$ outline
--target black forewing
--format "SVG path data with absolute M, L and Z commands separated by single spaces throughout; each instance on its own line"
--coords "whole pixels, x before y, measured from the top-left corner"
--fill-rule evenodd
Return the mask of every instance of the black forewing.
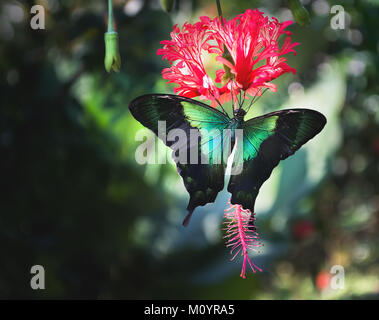
M 187 208 L 189 213 L 182 224 L 187 225 L 192 213 L 197 206 L 201 206 L 214 201 L 219 191 L 223 190 L 224 184 L 224 177 L 226 164 L 222 161 L 219 163 L 211 158 L 209 163 L 202 163 L 201 154 L 201 146 L 208 144 L 211 153 L 220 147 L 222 155 L 222 149 L 225 143 L 222 140 L 222 136 L 213 137 L 204 133 L 203 129 L 215 128 L 221 131 L 228 126 L 230 121 L 228 116 L 209 106 L 194 100 L 174 95 L 164 94 L 148 94 L 135 99 L 130 103 L 129 108 L 133 116 L 143 125 L 151 130 L 158 136 L 158 121 L 165 121 L 166 125 L 166 138 L 171 129 L 180 129 L 185 132 L 187 138 L 186 142 L 182 147 L 187 149 L 187 155 L 185 163 L 176 160 L 178 172 L 181 176 L 185 186 L 190 195 L 190 199 Z M 167 146 L 172 147 L 175 142 L 162 139 Z M 199 135 L 191 134 L 191 130 L 197 131 Z M 194 154 L 192 148 L 198 149 Z

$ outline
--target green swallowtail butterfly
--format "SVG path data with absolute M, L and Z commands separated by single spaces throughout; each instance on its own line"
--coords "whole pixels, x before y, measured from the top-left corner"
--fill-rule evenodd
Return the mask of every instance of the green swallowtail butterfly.
M 214 155 L 227 153 L 227 157 L 231 154 L 231 150 L 235 149 L 234 157 L 239 157 L 241 161 L 241 170 L 239 174 L 231 175 L 227 190 L 231 193 L 231 204 L 239 204 L 253 212 L 256 198 L 262 184 L 267 180 L 278 163 L 294 153 L 304 144 L 320 132 L 326 124 L 326 118 L 319 112 L 308 109 L 294 109 L 282 110 L 266 114 L 249 120 L 245 120 L 246 113 L 241 107 L 235 111 L 233 117 L 210 106 L 192 99 L 170 94 L 148 94 L 136 98 L 130 103 L 129 108 L 135 119 L 158 135 L 158 121 L 165 121 L 166 136 L 173 129 L 180 129 L 187 133 L 187 143 L 180 146 L 188 150 L 194 147 L 198 149 L 194 157 L 192 152 L 186 152 L 186 161 L 177 161 L 177 169 L 190 196 L 189 202 L 187 207 L 188 213 L 182 224 L 187 225 L 195 208 L 215 201 L 217 195 L 224 187 L 224 177 L 227 164 L 225 160 L 221 161 Z M 205 144 L 210 154 L 208 162 L 201 161 Z M 190 133 L 191 129 L 197 131 L 195 145 Z M 165 139 L 164 143 L 169 147 L 173 148 L 174 142 Z M 236 130 L 241 130 L 242 143 L 237 139 Z M 224 130 L 231 132 L 230 139 L 225 139 Z M 220 135 L 209 135 L 212 130 L 220 131 Z

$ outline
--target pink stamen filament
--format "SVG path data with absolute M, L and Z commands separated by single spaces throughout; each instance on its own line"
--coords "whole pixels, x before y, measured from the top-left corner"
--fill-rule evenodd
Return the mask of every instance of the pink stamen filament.
M 251 261 L 248 255 L 248 249 L 255 251 L 257 251 L 256 247 L 262 246 L 261 242 L 259 242 L 259 238 L 254 226 L 249 225 L 249 221 L 251 217 L 250 210 L 244 210 L 241 205 L 231 205 L 229 202 L 230 208 L 225 211 L 225 218 L 228 220 L 223 223 L 227 226 L 224 230 L 226 230 L 227 235 L 223 238 L 227 238 L 226 245 L 227 247 L 231 247 L 232 261 L 241 251 L 241 254 L 244 258 L 240 276 L 245 279 L 246 275 L 246 263 L 247 261 L 254 274 L 257 270 L 261 272 L 263 271 Z

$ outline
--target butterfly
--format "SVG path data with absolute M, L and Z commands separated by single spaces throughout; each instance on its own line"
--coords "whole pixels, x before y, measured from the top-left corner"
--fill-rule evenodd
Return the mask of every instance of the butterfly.
M 182 225 L 187 226 L 196 207 L 201 206 L 214 202 L 218 193 L 224 188 L 224 178 L 227 166 L 227 159 L 235 148 L 234 157 L 239 159 L 240 167 L 238 174 L 231 175 L 227 189 L 231 194 L 231 203 L 240 205 L 254 213 L 254 206 L 260 187 L 267 180 L 278 163 L 293 154 L 304 144 L 320 132 L 326 124 L 326 117 L 315 110 L 305 109 L 295 109 L 281 110 L 250 119 L 245 119 L 246 112 L 241 106 L 234 111 L 232 118 L 223 108 L 223 112 L 199 101 L 180 96 L 168 94 L 147 94 L 136 98 L 129 104 L 129 109 L 136 120 L 159 136 L 159 123 L 163 121 L 166 136 L 172 130 L 182 130 L 185 134 L 185 143 L 178 144 L 177 140 L 162 139 L 165 144 L 177 154 L 183 151 L 185 161 L 180 161 L 174 156 L 178 171 L 190 196 L 189 202 L 187 207 L 188 213 L 184 220 Z M 208 153 L 206 157 L 209 161 L 203 161 L 204 153 Z M 226 153 L 226 157 L 219 158 Z M 237 160 L 233 159 L 237 166 Z

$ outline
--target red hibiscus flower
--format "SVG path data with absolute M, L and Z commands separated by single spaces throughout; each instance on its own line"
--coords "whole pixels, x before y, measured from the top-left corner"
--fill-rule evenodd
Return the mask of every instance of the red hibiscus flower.
M 165 68 L 162 72 L 163 78 L 169 80 L 168 83 L 176 83 L 180 87 L 174 88 L 174 92 L 186 97 L 191 98 L 198 96 L 202 99 L 208 99 L 213 101 L 219 98 L 221 92 L 225 91 L 227 88 L 221 89 L 216 87 L 212 79 L 207 74 L 205 70 L 202 58 L 202 53 L 207 52 L 210 47 L 209 41 L 212 35 L 212 30 L 209 29 L 208 25 L 202 17 L 200 22 L 194 24 L 186 23 L 183 26 L 182 31 L 175 25 L 171 34 L 172 40 L 165 40 L 160 42 L 165 46 L 158 50 L 156 54 L 163 55 L 162 59 L 166 59 L 173 65 L 169 68 Z
M 170 62 L 172 66 L 163 70 L 163 78 L 180 86 L 173 90 L 180 95 L 191 98 L 198 96 L 202 99 L 216 100 L 222 103 L 230 100 L 242 91 L 253 96 L 261 95 L 263 87 L 276 91 L 276 85 L 269 82 L 286 73 L 290 72 L 295 73 L 296 70 L 288 65 L 283 55 L 291 52 L 296 53 L 293 48 L 299 43 L 292 43 L 289 31 L 283 30 L 293 22 L 289 21 L 281 23 L 275 18 L 270 19 L 258 10 L 249 10 L 230 20 L 218 18 L 201 17 L 199 22 L 193 24 L 185 23 L 181 31 L 176 25 L 171 35 L 172 40 L 161 41 L 164 47 L 157 52 Z M 215 82 L 211 79 L 205 70 L 202 58 L 203 53 L 216 53 L 218 62 L 224 66 L 216 72 Z M 285 35 L 284 42 L 280 48 L 278 41 L 281 35 Z M 214 83 L 224 83 L 218 86 Z

